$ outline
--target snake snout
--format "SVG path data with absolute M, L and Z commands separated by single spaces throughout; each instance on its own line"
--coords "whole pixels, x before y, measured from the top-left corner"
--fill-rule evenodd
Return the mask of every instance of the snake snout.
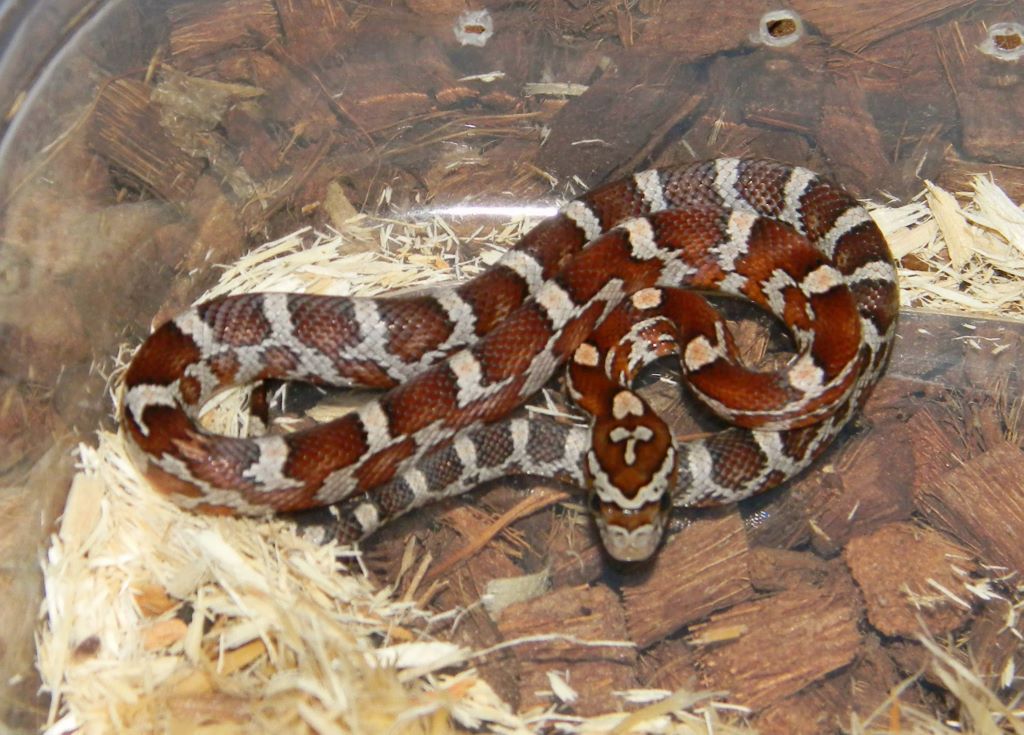
M 629 562 L 644 561 L 653 555 L 663 538 L 671 506 L 670 497 L 667 493 L 657 501 L 646 504 L 635 510 L 626 510 L 616 504 L 601 501 L 595 493 L 590 497 L 596 524 L 603 543 L 610 556 L 619 561 Z

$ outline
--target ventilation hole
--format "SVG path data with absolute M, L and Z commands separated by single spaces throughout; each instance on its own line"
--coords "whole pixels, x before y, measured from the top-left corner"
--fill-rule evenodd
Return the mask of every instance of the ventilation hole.
M 489 11 L 485 10 L 463 12 L 456 21 L 454 28 L 456 40 L 463 45 L 483 47 L 493 34 L 493 21 Z
M 769 21 L 766 25 L 766 29 L 768 34 L 774 38 L 783 38 L 797 32 L 797 24 L 790 18 Z
M 987 38 L 978 48 L 981 52 L 998 59 L 1005 61 L 1016 61 L 1024 55 L 1024 25 L 1014 22 L 1005 22 L 992 25 L 989 29 Z
M 1004 35 L 998 35 L 993 37 L 993 40 L 997 48 L 1009 52 L 1020 48 L 1021 44 L 1021 36 L 1018 34 L 1008 34 Z
M 765 13 L 760 19 L 758 32 L 750 37 L 752 42 L 775 47 L 786 47 L 798 41 L 803 35 L 804 30 L 802 20 L 795 12 L 788 10 L 777 10 Z

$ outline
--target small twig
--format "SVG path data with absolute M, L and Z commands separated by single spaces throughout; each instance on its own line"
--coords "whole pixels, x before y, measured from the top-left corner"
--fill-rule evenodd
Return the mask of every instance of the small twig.
M 475 555 L 508 526 L 517 521 L 547 507 L 560 503 L 573 497 L 569 492 L 557 490 L 541 490 L 528 497 L 501 515 L 481 534 L 464 547 L 448 557 L 423 578 L 424 582 L 428 583 L 446 574 Z

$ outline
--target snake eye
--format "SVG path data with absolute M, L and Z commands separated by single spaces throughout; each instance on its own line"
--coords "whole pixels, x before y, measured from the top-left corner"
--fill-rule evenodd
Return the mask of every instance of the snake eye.
M 590 492 L 588 498 L 588 506 L 591 513 L 598 514 L 601 509 L 601 500 L 596 492 Z
M 670 513 L 673 507 L 671 495 L 668 491 L 662 494 L 660 499 L 659 504 L 661 511 L 666 514 Z

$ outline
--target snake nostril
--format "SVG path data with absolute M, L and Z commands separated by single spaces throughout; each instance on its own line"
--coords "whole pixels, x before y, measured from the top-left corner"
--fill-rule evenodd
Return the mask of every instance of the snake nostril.
M 659 502 L 661 511 L 668 514 L 672 509 L 672 500 L 670 492 L 665 492 L 661 497 Z

